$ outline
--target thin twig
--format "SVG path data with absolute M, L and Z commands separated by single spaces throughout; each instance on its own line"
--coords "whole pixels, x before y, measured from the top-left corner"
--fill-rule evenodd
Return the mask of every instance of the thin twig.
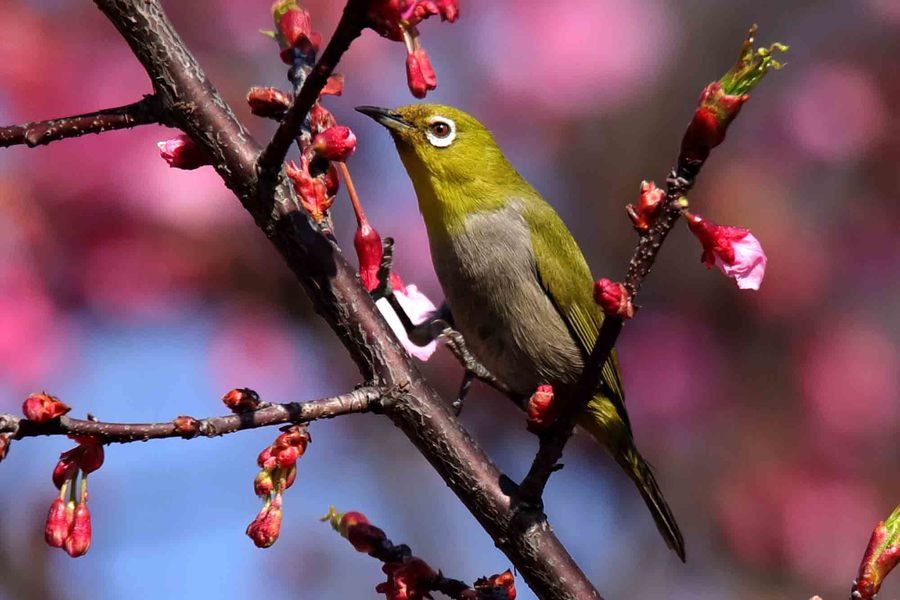
M 0 147 L 7 147 L 24 144 L 30 147 L 34 147 L 69 138 L 73 138 L 92 133 L 97 134 L 109 131 L 126 129 L 141 125 L 163 122 L 163 113 L 157 97 L 153 95 L 146 95 L 142 100 L 124 106 L 96 111 L 79 115 L 0 128 Z
M 299 92 L 295 96 L 282 121 L 268 145 L 258 157 L 257 167 L 259 174 L 273 174 L 278 172 L 291 144 L 299 134 L 310 110 L 342 57 L 356 38 L 360 36 L 368 22 L 367 15 L 371 0 L 349 0 L 336 29 L 317 64 L 307 75 Z
M 39 424 L 8 414 L 0 416 L 0 433 L 10 433 L 15 440 L 28 437 L 62 435 L 89 435 L 98 437 L 105 443 L 125 443 L 155 439 L 179 437 L 214 437 L 244 430 L 288 423 L 303 423 L 347 414 L 368 412 L 376 408 L 379 402 L 394 391 L 381 387 L 362 387 L 346 394 L 310 401 L 279 404 L 265 404 L 257 410 L 196 420 L 187 428 L 178 428 L 174 421 L 159 423 L 111 423 L 99 421 L 74 419 L 66 416 L 45 424 Z
M 593 348 L 587 359 L 572 402 L 563 407 L 557 420 L 552 427 L 541 435 L 538 451 L 528 472 L 519 487 L 519 497 L 524 502 L 539 507 L 544 490 L 552 473 L 559 469 L 558 462 L 562 456 L 565 445 L 573 432 L 578 418 L 594 395 L 601 380 L 601 368 L 608 360 L 624 324 L 621 318 L 614 316 L 606 316 L 601 326 Z M 644 280 L 649 273 L 664 241 L 684 211 L 684 195 L 693 187 L 696 177 L 705 161 L 690 160 L 679 154 L 676 167 L 667 179 L 666 202 L 657 222 L 647 233 L 642 235 L 632 255 L 624 284 L 633 302 Z

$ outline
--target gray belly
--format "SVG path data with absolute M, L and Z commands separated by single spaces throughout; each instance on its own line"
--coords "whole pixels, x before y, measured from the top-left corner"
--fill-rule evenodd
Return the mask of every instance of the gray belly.
M 581 353 L 569 330 L 537 280 L 529 232 L 524 219 L 512 208 L 495 212 L 479 213 L 468 218 L 465 232 L 448 245 L 431 245 L 435 268 L 457 328 L 463 335 L 471 351 L 490 372 L 513 390 L 523 395 L 532 393 L 539 384 L 568 384 L 575 380 L 582 367 Z

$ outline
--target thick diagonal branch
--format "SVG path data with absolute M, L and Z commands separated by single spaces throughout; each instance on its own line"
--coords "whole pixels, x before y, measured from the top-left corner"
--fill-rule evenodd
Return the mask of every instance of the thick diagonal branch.
M 0 147 L 7 147 L 24 144 L 30 147 L 45 145 L 55 141 L 90 134 L 97 134 L 109 131 L 132 128 L 141 125 L 157 123 L 163 123 L 164 116 L 158 99 L 151 94 L 141 100 L 128 105 L 79 115 L 0 128 Z
M 425 381 L 380 314 L 352 268 L 337 249 L 299 209 L 293 187 L 282 181 L 272 186 L 258 178 L 256 166 L 260 149 L 209 81 L 164 14 L 156 0 L 94 0 L 125 39 L 150 76 L 155 89 L 173 120 L 212 156 L 214 167 L 280 252 L 312 300 L 315 308 L 332 328 L 362 372 L 363 379 L 378 385 L 408 386 L 406 395 L 383 404 L 384 413 L 403 431 L 504 552 L 541 599 L 577 599 L 600 598 L 596 590 L 559 541 L 542 514 L 526 520 L 516 518 L 511 495 L 515 487 L 454 418 L 435 390 Z M 367 8 L 366 1 L 350 0 L 346 8 L 361 11 Z
M 303 423 L 347 414 L 367 412 L 376 407 L 381 400 L 396 391 L 378 387 L 363 387 L 343 395 L 310 401 L 279 404 L 267 404 L 254 411 L 195 420 L 188 426 L 179 426 L 175 421 L 159 423 L 113 423 L 91 420 L 81 420 L 64 416 L 49 423 L 39 424 L 11 415 L 0 415 L 0 434 L 9 433 L 13 439 L 50 435 L 89 435 L 98 437 L 103 443 L 124 443 L 162 438 L 203 436 L 214 437 L 248 429 L 291 423 Z

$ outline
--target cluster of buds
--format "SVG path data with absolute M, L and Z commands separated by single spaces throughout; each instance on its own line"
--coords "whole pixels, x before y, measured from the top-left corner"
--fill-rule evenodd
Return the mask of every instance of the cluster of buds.
M 530 398 L 527 405 L 527 417 L 528 429 L 532 431 L 540 431 L 546 429 L 555 422 L 559 412 L 557 404 L 554 401 L 554 393 L 552 385 L 540 385 Z
M 368 221 L 358 196 L 352 191 L 351 198 L 357 221 L 357 229 L 354 236 L 354 246 L 359 260 L 359 276 L 364 287 L 371 293 L 378 289 L 381 285 L 379 274 L 384 253 L 383 241 L 380 235 Z M 403 310 L 413 324 L 420 324 L 429 318 L 437 310 L 432 301 L 413 284 L 406 285 L 397 273 L 391 270 L 388 281 L 392 292 Z M 437 344 L 433 341 L 421 347 L 411 341 L 402 322 L 393 310 L 387 298 L 378 298 L 376 305 L 405 349 L 413 356 L 425 362 L 435 353 Z
M 346 161 L 356 150 L 357 141 L 351 129 L 337 124 L 333 114 L 320 104 L 321 98 L 328 95 L 342 95 L 344 80 L 342 75 L 336 74 L 330 77 L 310 110 L 309 117 L 297 139 L 301 154 L 298 162 L 290 161 L 285 172 L 292 182 L 302 205 L 316 223 L 323 227 L 328 227 L 327 216 L 339 187 L 338 173 L 333 163 Z M 315 63 L 322 36 L 313 31 L 310 14 L 293 0 L 281 0 L 273 5 L 272 10 L 275 28 L 269 35 L 279 43 L 282 61 L 292 65 L 290 77 L 297 91 Z M 275 88 L 267 87 L 253 87 L 248 94 L 247 100 L 254 115 L 280 120 L 292 102 L 292 96 Z
M 23 403 L 22 407 L 23 413 L 27 419 L 33 422 L 41 424 L 51 421 L 69 412 L 71 408 L 56 397 L 43 392 L 31 394 L 27 397 Z
M 340 513 L 332 506 L 321 520 L 329 522 L 333 529 L 350 542 L 356 550 L 374 557 L 384 562 L 382 569 L 388 579 L 376 586 L 376 592 L 385 596 L 387 600 L 419 600 L 432 597 L 430 592 L 439 591 L 450 597 L 468 600 L 515 600 L 516 596 L 514 577 L 510 571 L 478 579 L 473 588 L 460 581 L 446 578 L 422 559 L 413 555 L 409 547 L 405 545 L 394 545 L 387 537 L 383 530 L 371 524 L 364 514 L 357 512 Z
M 714 265 L 727 276 L 733 278 L 740 289 L 749 289 L 758 290 L 764 277 L 767 262 L 767 258 L 758 239 L 745 228 L 717 225 L 685 210 L 684 217 L 688 223 L 690 230 L 701 243 L 703 250 L 701 260 L 709 269 Z
M 282 518 L 283 492 L 294 484 L 297 474 L 297 461 L 305 452 L 311 438 L 305 426 L 295 425 L 283 428 L 281 433 L 271 445 L 267 447 L 259 454 L 257 462 L 261 469 L 254 481 L 254 492 L 264 503 L 256 518 L 247 526 L 246 533 L 258 548 L 267 548 L 274 544 L 279 537 Z
M 657 187 L 653 181 L 642 181 L 640 187 L 640 195 L 637 203 L 626 205 L 626 211 L 634 226 L 635 230 L 642 234 L 646 234 L 655 223 L 661 210 L 666 196 L 665 191 Z
M 237 388 L 228 392 L 222 397 L 222 401 L 233 413 L 238 414 L 255 410 L 260 407 L 260 398 L 257 392 L 248 388 Z
M 207 152 L 193 141 L 190 137 L 183 133 L 173 138 L 157 142 L 157 144 L 161 157 L 168 163 L 170 167 L 186 170 L 191 170 L 212 164 L 211 158 Z
M 898 506 L 886 521 L 879 522 L 873 532 L 860 566 L 857 578 L 853 583 L 852 598 L 856 600 L 872 600 L 878 592 L 884 579 L 900 561 L 900 506 Z
M 51 503 L 45 526 L 45 540 L 50 547 L 61 548 L 71 557 L 80 557 L 88 551 L 91 541 L 91 524 L 90 515 L 87 505 L 88 492 L 87 487 L 87 475 L 101 467 L 104 459 L 104 448 L 98 439 L 90 436 L 69 436 L 80 444 L 76 447 L 61 454 L 52 476 L 54 485 L 59 489 L 59 496 Z M 81 473 L 80 486 L 77 485 L 79 472 Z
M 604 278 L 595 281 L 593 294 L 595 302 L 598 304 L 605 314 L 617 316 L 624 319 L 629 319 L 633 317 L 635 313 L 635 308 L 632 302 L 630 294 L 624 284 Z
M 424 98 L 428 91 L 435 89 L 437 84 L 436 76 L 425 49 L 421 46 L 417 25 L 431 16 L 439 16 L 442 21 L 454 22 L 459 16 L 458 0 L 377 0 L 370 9 L 369 16 L 370 26 L 381 35 L 395 41 L 402 41 L 407 49 L 406 68 L 408 85 L 411 92 L 416 98 Z
M 691 162 L 702 162 L 707 158 L 711 149 L 722 143 L 729 125 L 737 115 L 743 105 L 749 98 L 748 92 L 760 81 L 770 68 L 779 69 L 783 65 L 773 58 L 774 52 L 787 52 L 788 46 L 776 42 L 767 48 L 754 49 L 753 45 L 756 26 L 750 29 L 737 62 L 719 81 L 711 83 L 701 93 L 697 109 L 682 141 L 681 157 Z

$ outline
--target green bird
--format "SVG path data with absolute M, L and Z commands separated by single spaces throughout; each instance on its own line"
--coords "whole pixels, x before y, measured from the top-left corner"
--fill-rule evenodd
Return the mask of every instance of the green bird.
M 528 397 L 541 384 L 551 384 L 558 398 L 571 396 L 605 317 L 592 298 L 593 278 L 582 252 L 559 215 L 506 159 L 488 129 L 474 118 L 458 109 L 442 105 L 416 104 L 392 110 L 368 106 L 356 108 L 389 129 L 416 192 L 427 230 L 433 263 L 455 328 L 463 335 L 471 352 L 494 376 L 516 393 Z M 668 545 L 684 561 L 684 540 L 649 466 L 636 449 L 626 409 L 618 360 L 614 351 L 602 369 L 602 382 L 579 422 L 613 457 L 635 483 Z

